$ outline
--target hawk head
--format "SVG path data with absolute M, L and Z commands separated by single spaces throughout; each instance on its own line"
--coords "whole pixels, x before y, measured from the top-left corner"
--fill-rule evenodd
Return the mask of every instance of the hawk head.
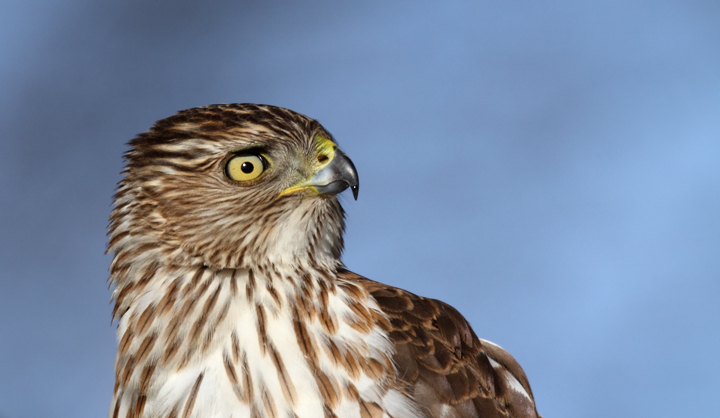
M 343 211 L 335 195 L 349 187 L 357 198 L 358 176 L 352 161 L 338 148 L 330 134 L 316 121 L 284 108 L 247 104 L 209 106 L 185 110 L 172 117 L 158 121 L 151 129 L 130 142 L 131 148 L 126 154 L 127 165 L 117 191 L 110 226 L 108 250 L 116 253 L 111 268 L 115 281 L 130 269 L 155 263 L 168 263 L 180 265 L 204 265 L 216 268 L 242 268 L 254 259 L 276 264 L 314 263 L 326 266 L 337 266 L 343 246 Z

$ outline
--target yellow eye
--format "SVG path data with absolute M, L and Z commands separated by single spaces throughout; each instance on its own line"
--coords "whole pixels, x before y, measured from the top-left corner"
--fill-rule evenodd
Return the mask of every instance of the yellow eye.
M 266 163 L 261 155 L 247 154 L 245 155 L 236 155 L 229 159 L 225 169 L 227 177 L 236 181 L 249 181 L 258 178 L 263 173 L 266 168 Z

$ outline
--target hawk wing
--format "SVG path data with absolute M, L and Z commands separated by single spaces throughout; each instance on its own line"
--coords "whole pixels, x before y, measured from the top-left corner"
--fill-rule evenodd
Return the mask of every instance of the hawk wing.
M 398 386 L 415 400 L 427 417 L 444 418 L 539 418 L 530 386 L 526 376 L 519 364 L 502 348 L 490 342 L 478 338 L 464 317 L 456 310 L 443 302 L 418 296 L 403 290 L 372 281 L 349 271 L 341 271 L 339 277 L 361 284 L 375 299 L 390 322 L 389 335 L 394 344 L 395 352 L 393 360 L 397 368 Z

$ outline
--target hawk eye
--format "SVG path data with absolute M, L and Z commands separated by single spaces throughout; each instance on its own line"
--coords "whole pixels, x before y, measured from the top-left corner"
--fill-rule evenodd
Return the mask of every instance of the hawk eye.
M 232 157 L 227 161 L 225 169 L 226 175 L 229 178 L 236 181 L 249 181 L 257 178 L 266 170 L 266 163 L 263 157 L 258 154 L 246 154 L 242 155 L 236 155 Z

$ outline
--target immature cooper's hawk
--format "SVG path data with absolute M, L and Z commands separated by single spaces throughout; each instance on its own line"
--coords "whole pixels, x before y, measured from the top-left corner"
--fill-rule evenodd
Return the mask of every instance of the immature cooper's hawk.
M 527 378 L 515 360 L 499 346 L 477 338 L 465 319 L 449 305 L 366 279 L 347 270 L 340 260 L 343 245 L 344 215 L 336 195 L 349 187 L 357 198 L 358 176 L 351 160 L 333 143 L 332 136 L 316 121 L 281 107 L 236 104 L 190 109 L 159 122 L 132 141 L 111 216 L 108 250 L 114 253 L 111 269 L 119 343 L 115 366 L 116 381 L 109 417 L 396 418 L 435 417 L 538 417 Z

